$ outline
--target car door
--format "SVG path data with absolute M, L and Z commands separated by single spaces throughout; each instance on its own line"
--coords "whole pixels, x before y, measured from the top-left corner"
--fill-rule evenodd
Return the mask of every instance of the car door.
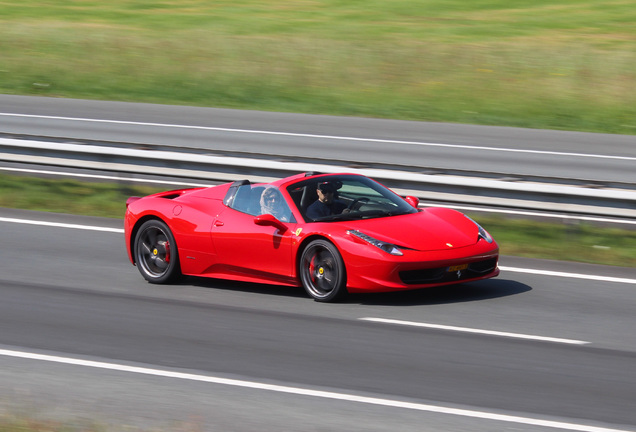
M 225 267 L 227 271 L 248 274 L 259 279 L 278 280 L 288 280 L 293 273 L 293 261 L 292 256 L 293 236 L 296 224 L 277 221 L 277 226 L 265 225 L 259 225 L 255 224 L 256 214 L 250 214 L 245 211 L 239 211 L 229 207 L 225 207 L 215 220 L 212 227 L 212 239 L 218 256 L 219 264 Z

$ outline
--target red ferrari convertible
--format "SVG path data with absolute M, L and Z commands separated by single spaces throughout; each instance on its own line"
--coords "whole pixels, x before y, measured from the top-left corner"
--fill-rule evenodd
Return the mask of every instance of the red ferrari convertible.
M 303 287 L 317 301 L 333 301 L 348 292 L 375 292 L 416 289 L 490 278 L 499 275 L 497 243 L 483 228 L 462 213 L 446 208 L 418 208 L 419 200 L 414 197 L 403 198 L 370 178 L 354 174 L 323 174 L 305 173 L 266 184 L 253 184 L 246 180 L 211 187 L 177 190 L 128 199 L 125 221 L 126 245 L 129 257 L 145 279 L 152 283 L 167 283 L 182 275 L 189 275 Z

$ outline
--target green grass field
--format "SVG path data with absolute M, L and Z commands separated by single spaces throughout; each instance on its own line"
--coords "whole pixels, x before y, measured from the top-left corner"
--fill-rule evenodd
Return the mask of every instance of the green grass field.
M 622 266 L 633 266 L 636 261 L 636 230 L 628 230 L 604 228 L 583 224 L 548 223 L 525 220 L 519 220 L 481 214 L 471 214 L 471 216 L 487 229 L 498 240 L 502 255 L 510 255 L 575 261 Z M 166 189 L 144 186 L 133 186 L 125 184 L 101 183 L 90 183 L 73 180 L 52 180 L 0 174 L 0 207 L 6 207 L 116 218 L 123 218 L 126 198 L 133 195 L 142 196 Z
M 636 9 L 632 0 L 443 0 L 322 0 L 291 0 L 283 2 L 256 0 L 211 1 L 195 0 L 113 0 L 108 2 L 89 0 L 0 2 L 0 93 L 134 101 L 314 113 L 636 134 Z

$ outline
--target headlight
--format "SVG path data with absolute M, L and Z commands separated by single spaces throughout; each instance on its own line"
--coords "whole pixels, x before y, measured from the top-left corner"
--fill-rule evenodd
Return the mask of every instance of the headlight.
M 390 243 L 384 242 L 380 240 L 374 238 L 359 231 L 355 230 L 349 230 L 348 233 L 380 249 L 389 254 L 398 256 L 402 256 L 403 254 L 398 248 L 398 247 Z
M 483 239 L 489 243 L 493 243 L 493 239 L 487 231 L 471 218 L 465 215 L 464 215 L 467 219 L 471 220 L 478 228 L 479 232 L 479 238 Z

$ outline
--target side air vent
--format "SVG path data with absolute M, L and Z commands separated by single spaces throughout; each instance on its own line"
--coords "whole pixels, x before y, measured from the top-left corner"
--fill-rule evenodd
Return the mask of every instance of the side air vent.
M 170 194 L 161 196 L 161 198 L 166 199 L 172 200 L 173 199 L 180 197 L 181 195 L 180 193 L 176 193 L 174 194 Z

